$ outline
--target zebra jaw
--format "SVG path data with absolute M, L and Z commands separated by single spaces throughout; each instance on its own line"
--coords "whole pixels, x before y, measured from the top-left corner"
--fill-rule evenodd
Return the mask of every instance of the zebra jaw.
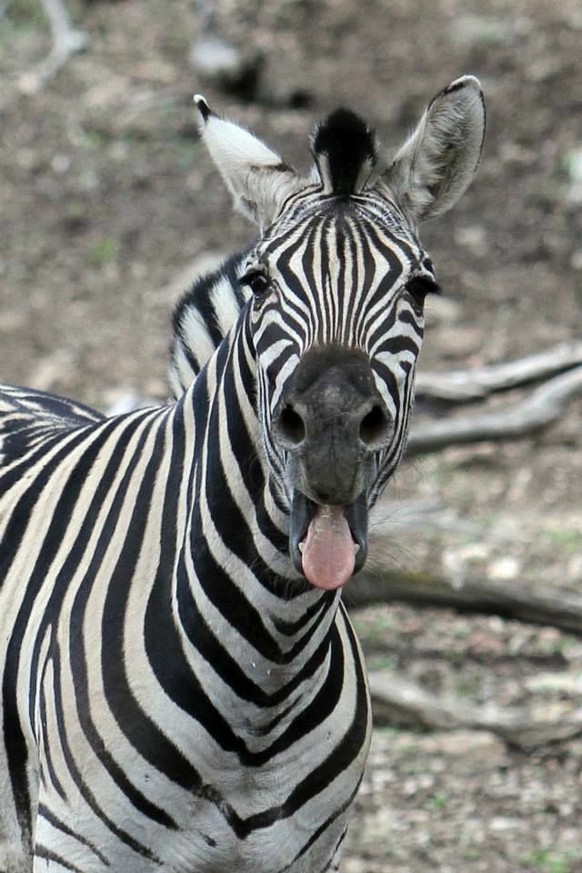
M 291 511 L 290 554 L 295 566 L 313 586 L 325 590 L 336 590 L 343 586 L 364 564 L 367 553 L 367 502 L 365 493 L 350 505 L 323 505 L 313 502 L 299 491 L 295 491 Z

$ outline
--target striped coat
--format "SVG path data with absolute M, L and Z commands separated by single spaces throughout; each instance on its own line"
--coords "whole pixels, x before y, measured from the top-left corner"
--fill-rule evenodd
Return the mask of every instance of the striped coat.
M 435 285 L 432 268 L 416 237 L 416 221 L 447 209 L 468 186 L 478 163 L 483 133 L 482 101 L 476 80 L 466 76 L 437 96 L 389 168 L 380 163 L 375 138 L 357 116 L 342 110 L 320 126 L 311 145 L 317 166 L 311 179 L 301 178 L 252 135 L 214 115 L 199 99 L 204 139 L 237 201 L 261 226 L 260 242 L 235 265 L 243 289 L 221 298 L 242 311 L 214 353 L 208 345 L 217 283 L 202 283 L 177 310 L 172 379 L 180 395 L 174 404 L 106 419 L 80 405 L 38 392 L 6 388 L 0 396 L 0 665 L 2 684 L 0 764 L 0 827 L 7 873 L 26 872 L 323 873 L 337 870 L 350 809 L 363 772 L 371 730 L 364 662 L 341 600 L 341 589 L 366 560 L 368 512 L 399 461 L 406 437 L 416 359 L 422 336 L 422 300 Z

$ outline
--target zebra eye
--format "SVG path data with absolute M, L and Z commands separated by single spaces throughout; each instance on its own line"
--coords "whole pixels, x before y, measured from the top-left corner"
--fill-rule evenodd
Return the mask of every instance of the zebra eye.
M 422 305 L 427 295 L 431 293 L 440 294 L 440 288 L 436 282 L 428 276 L 424 275 L 418 275 L 410 278 L 406 284 L 406 289 L 417 304 Z
M 252 293 L 257 297 L 262 296 L 269 288 L 271 283 L 265 266 L 258 266 L 250 269 L 240 278 L 240 284 L 249 287 Z

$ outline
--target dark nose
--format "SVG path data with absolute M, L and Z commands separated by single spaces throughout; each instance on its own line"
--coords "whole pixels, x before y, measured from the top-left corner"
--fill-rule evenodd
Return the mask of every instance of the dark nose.
M 281 445 L 288 450 L 298 449 L 304 444 L 310 433 L 312 438 L 322 437 L 328 429 L 336 431 L 347 439 L 357 436 L 357 441 L 367 448 L 373 450 L 383 448 L 388 441 L 392 432 L 392 423 L 382 400 L 370 398 L 362 402 L 358 397 L 354 405 L 350 405 L 347 397 L 342 398 L 348 403 L 338 403 L 333 391 L 328 393 L 327 403 L 325 385 L 316 397 L 290 400 L 280 407 L 274 423 L 276 432 Z
M 283 448 L 290 452 L 294 460 L 297 486 L 313 499 L 326 503 L 349 503 L 359 495 L 365 486 L 363 480 L 365 463 L 372 453 L 388 445 L 393 435 L 393 421 L 376 387 L 368 359 L 362 352 L 341 348 L 313 349 L 303 356 L 275 413 L 273 423 L 275 437 Z

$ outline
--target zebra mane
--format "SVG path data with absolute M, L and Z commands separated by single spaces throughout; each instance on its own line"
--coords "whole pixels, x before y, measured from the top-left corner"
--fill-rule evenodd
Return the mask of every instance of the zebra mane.
M 359 192 L 368 180 L 377 162 L 377 141 L 374 131 L 370 129 L 363 119 L 351 110 L 339 108 L 316 127 L 311 139 L 312 154 L 325 192 L 346 196 Z

